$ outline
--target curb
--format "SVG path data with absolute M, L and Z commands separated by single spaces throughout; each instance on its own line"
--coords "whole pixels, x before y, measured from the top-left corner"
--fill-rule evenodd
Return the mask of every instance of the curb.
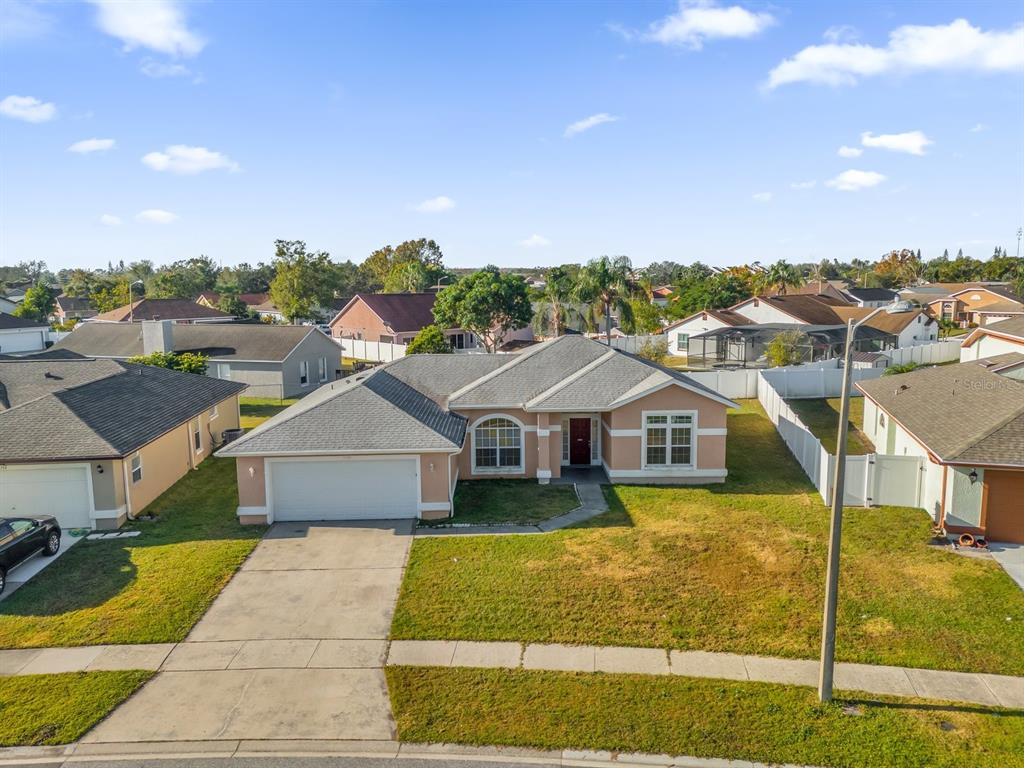
M 0 766 L 37 765 L 65 765 L 106 760 L 126 761 L 217 758 L 224 761 L 239 758 L 305 758 L 358 757 L 397 760 L 478 760 L 493 763 L 511 763 L 584 768 L 771 768 L 772 764 L 730 759 L 589 750 L 549 750 L 513 747 L 383 741 L 289 740 L 223 740 L 195 742 L 88 743 L 62 746 L 0 748 Z

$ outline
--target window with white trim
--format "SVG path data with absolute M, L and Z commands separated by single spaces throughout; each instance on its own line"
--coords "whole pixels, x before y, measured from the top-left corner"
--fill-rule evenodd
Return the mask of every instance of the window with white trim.
M 327 357 L 321 357 L 318 361 L 318 367 L 319 381 L 323 382 L 327 381 Z
M 692 465 L 693 446 L 693 414 L 650 414 L 645 417 L 645 465 L 657 467 L 688 466 Z
M 308 361 L 302 360 L 299 364 L 299 370 L 300 386 L 307 386 L 309 382 L 309 368 Z
M 131 476 L 133 484 L 140 482 L 143 477 L 143 470 L 141 454 L 137 452 L 131 459 Z
M 492 470 L 521 471 L 523 467 L 522 430 L 517 423 L 507 418 L 493 417 L 483 421 L 474 428 L 474 469 Z
M 561 423 L 562 464 L 570 464 L 570 423 L 568 417 L 563 417 Z
M 686 349 L 688 345 L 689 333 L 677 333 L 676 338 L 676 343 L 677 349 Z
M 591 418 L 591 463 L 600 463 L 600 436 L 599 417 L 595 416 Z

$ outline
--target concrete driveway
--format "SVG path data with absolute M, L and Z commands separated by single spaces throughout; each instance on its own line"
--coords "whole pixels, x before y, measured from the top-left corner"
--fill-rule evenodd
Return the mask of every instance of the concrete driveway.
M 85 742 L 196 741 L 220 739 L 393 739 L 394 729 L 383 671 L 387 637 L 415 523 L 411 520 L 350 523 L 282 523 L 274 526 L 190 634 L 168 657 L 157 676 L 85 738 Z

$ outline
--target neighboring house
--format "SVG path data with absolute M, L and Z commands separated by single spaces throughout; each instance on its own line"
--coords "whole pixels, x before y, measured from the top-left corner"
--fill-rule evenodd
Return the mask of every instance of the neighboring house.
M 566 335 L 537 345 L 515 355 L 413 355 L 329 385 L 262 424 L 217 454 L 237 458 L 240 519 L 246 523 L 328 519 L 450 517 L 456 484 L 461 479 L 536 478 L 541 484 L 561 475 L 563 468 L 602 466 L 612 482 L 685 484 L 719 482 L 726 477 L 726 410 L 736 404 L 688 377 L 578 335 Z
M 324 383 L 340 377 L 340 351 L 337 344 L 315 327 L 235 323 L 179 324 L 163 321 L 126 324 L 102 323 L 83 323 L 54 346 L 53 350 L 67 350 L 91 357 L 122 359 L 157 351 L 198 352 L 208 356 L 208 376 L 234 381 L 248 386 L 246 397 L 284 398 L 304 395 Z
M 222 432 L 239 426 L 238 394 L 243 385 L 164 369 L 110 360 L 55 358 L 46 353 L 39 358 L 0 361 L 0 516 L 54 515 L 63 528 L 114 528 L 133 517 L 222 444 Z
M 55 300 L 51 320 L 60 323 L 64 323 L 70 320 L 81 320 L 95 317 L 98 313 L 91 305 L 90 300 L 85 297 L 74 297 L 61 294 Z
M 679 356 L 687 356 L 689 337 L 698 335 L 721 328 L 753 324 L 750 319 L 730 309 L 709 309 L 701 311 L 668 325 L 665 329 L 668 345 L 669 354 Z
M 847 295 L 848 282 L 843 280 L 813 280 L 796 287 L 788 287 L 783 295 L 807 295 L 824 297 L 838 303 L 845 304 L 852 303 L 851 297 Z
M 857 383 L 864 396 L 864 430 L 879 454 L 920 456 L 926 459 L 921 488 L 922 504 L 934 521 L 952 533 L 971 533 L 995 541 L 1024 543 L 1024 425 L 1024 354 L 1011 353 L 964 363 L 935 367 Z
M 884 307 L 900 299 L 899 294 L 895 291 L 883 288 L 846 288 L 842 292 L 849 301 L 859 307 L 873 308 Z
M 935 342 L 938 338 L 939 324 L 923 309 L 915 308 L 906 311 L 895 312 L 887 311 L 880 312 L 866 321 L 865 325 L 892 335 L 896 338 L 895 347 L 900 348 Z M 860 320 L 875 310 L 867 307 L 836 307 L 832 309 L 844 324 L 851 319 L 856 321 Z
M 229 322 L 234 320 L 233 316 L 217 309 L 200 304 L 190 300 L 173 298 L 165 299 L 154 299 L 144 298 L 127 305 L 96 315 L 89 321 L 94 323 L 109 322 L 137 322 L 149 320 L 168 320 L 177 323 L 194 323 Z
M 1000 286 L 974 287 L 964 288 L 944 296 L 927 301 L 926 306 L 933 317 L 954 322 L 963 328 L 972 325 L 984 325 L 1017 316 L 1024 316 L 1024 301 L 1004 287 Z
M 9 298 L 4 295 L 0 295 L 0 312 L 8 314 L 12 314 L 19 304 L 19 303 Z
M 651 303 L 660 307 L 665 307 L 667 306 L 674 291 L 674 288 L 670 285 L 664 285 L 656 287 L 652 291 L 652 296 Z
M 993 323 L 975 329 L 962 341 L 960 358 L 961 362 L 994 356 L 1012 352 L 1024 353 L 1024 316 L 1019 316 Z
M 423 328 L 434 324 L 433 308 L 437 293 L 385 293 L 381 294 L 355 294 L 330 322 L 331 337 L 338 339 L 342 338 L 407 345 Z M 474 349 L 482 345 L 474 333 L 455 328 L 445 330 L 445 334 L 455 349 Z
M 45 349 L 48 339 L 49 329 L 47 325 L 37 323 L 0 312 L 0 354 L 29 353 Z

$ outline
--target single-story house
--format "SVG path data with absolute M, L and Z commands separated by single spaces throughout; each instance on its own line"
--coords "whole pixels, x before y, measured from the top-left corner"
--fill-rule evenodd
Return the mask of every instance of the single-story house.
M 660 307 L 666 307 L 668 304 L 674 291 L 673 285 L 661 285 L 652 289 L 652 294 L 651 303 Z
M 411 293 L 355 294 L 330 322 L 331 336 L 336 339 L 350 339 L 402 344 L 408 344 L 423 328 L 435 324 L 433 309 L 437 293 Z M 455 349 L 474 349 L 482 345 L 474 333 L 455 328 L 445 330 L 445 334 Z
M 323 387 L 222 449 L 217 455 L 237 458 L 240 520 L 249 523 L 295 520 L 379 518 L 442 518 L 453 514 L 453 495 L 458 479 L 533 478 L 545 484 L 569 467 L 602 467 L 613 483 L 717 483 L 726 477 L 726 410 L 736 404 L 687 376 L 578 335 L 565 335 L 512 355 L 411 355 Z
M 824 297 L 843 304 L 854 303 L 849 295 L 847 295 L 848 281 L 842 280 L 811 280 L 799 286 L 788 287 L 784 293 L 779 295 L 808 295 Z
M 795 349 L 801 362 L 809 363 L 841 357 L 844 353 L 847 334 L 847 325 L 831 325 L 780 323 L 761 323 L 761 324 L 721 328 L 689 337 L 687 361 L 689 365 L 714 368 L 769 367 L 767 352 L 772 341 L 783 332 L 794 332 L 800 334 L 800 340 Z M 854 347 L 856 352 L 876 352 L 894 347 L 897 339 L 892 333 L 866 325 L 858 331 Z
M 1013 352 L 1024 353 L 1024 316 L 1019 316 L 976 328 L 962 340 L 960 356 L 961 362 Z
M 317 327 L 252 323 L 209 323 L 181 324 L 162 321 L 137 323 L 83 323 L 54 346 L 53 350 L 69 350 L 89 357 L 122 359 L 159 351 L 203 353 L 208 359 L 207 376 L 238 382 L 247 386 L 246 397 L 286 398 L 304 395 L 324 383 L 340 377 L 340 348 Z
M 706 309 L 668 325 L 665 329 L 668 345 L 668 354 L 685 357 L 688 353 L 688 344 L 690 337 L 722 328 L 754 324 L 750 319 L 730 309 Z
M 861 327 L 870 327 L 893 335 L 896 339 L 895 347 L 900 348 L 935 342 L 938 337 L 938 323 L 922 308 L 912 308 L 906 311 L 892 311 L 888 309 L 873 316 Z M 833 310 L 844 324 L 850 320 L 859 321 L 875 310 L 867 307 L 834 307 Z
M 899 294 L 894 290 L 883 288 L 862 288 L 850 287 L 842 290 L 843 295 L 852 303 L 860 307 L 873 308 L 884 307 L 899 300 Z
M 268 292 L 238 293 L 238 298 L 246 305 L 247 309 L 261 319 L 276 322 L 283 322 L 284 318 L 280 311 L 273 302 Z M 196 299 L 197 304 L 217 309 L 222 295 L 214 291 L 203 291 Z
M 46 352 L 41 358 L 0 359 L 0 516 L 55 515 L 62 527 L 112 529 L 143 511 L 145 507 L 222 444 L 222 432 L 239 426 L 238 394 L 244 387 L 238 383 L 119 361 L 64 357 L 60 360 Z
M 75 319 L 81 320 L 95 317 L 99 313 L 92 306 L 89 299 L 85 297 L 73 297 L 62 294 L 55 299 L 53 310 L 51 314 L 51 321 L 62 323 Z
M 1024 543 L 1024 354 L 1010 353 L 979 360 L 919 370 L 903 374 L 858 382 L 856 386 L 864 395 L 864 430 L 879 454 L 919 456 L 926 458 L 921 483 L 922 505 L 934 521 L 952 533 L 972 533 L 996 541 Z
M 0 291 L 0 312 L 8 314 L 12 314 L 18 306 L 20 302 L 15 301 L 4 295 L 2 291 Z
M 113 310 L 95 315 L 90 321 L 94 323 L 125 322 L 137 322 L 149 320 L 168 320 L 178 323 L 204 323 L 229 322 L 234 320 L 233 316 L 217 309 L 200 304 L 190 300 L 173 298 L 163 299 L 144 298 Z
M 969 286 L 960 289 L 943 296 L 930 298 L 923 302 L 932 316 L 938 319 L 954 322 L 963 328 L 973 324 L 980 326 L 1017 316 L 1024 316 L 1024 301 L 1004 285 L 989 284 Z
M 13 354 L 34 352 L 44 349 L 49 338 L 49 326 L 41 324 L 0 312 L 0 354 Z

